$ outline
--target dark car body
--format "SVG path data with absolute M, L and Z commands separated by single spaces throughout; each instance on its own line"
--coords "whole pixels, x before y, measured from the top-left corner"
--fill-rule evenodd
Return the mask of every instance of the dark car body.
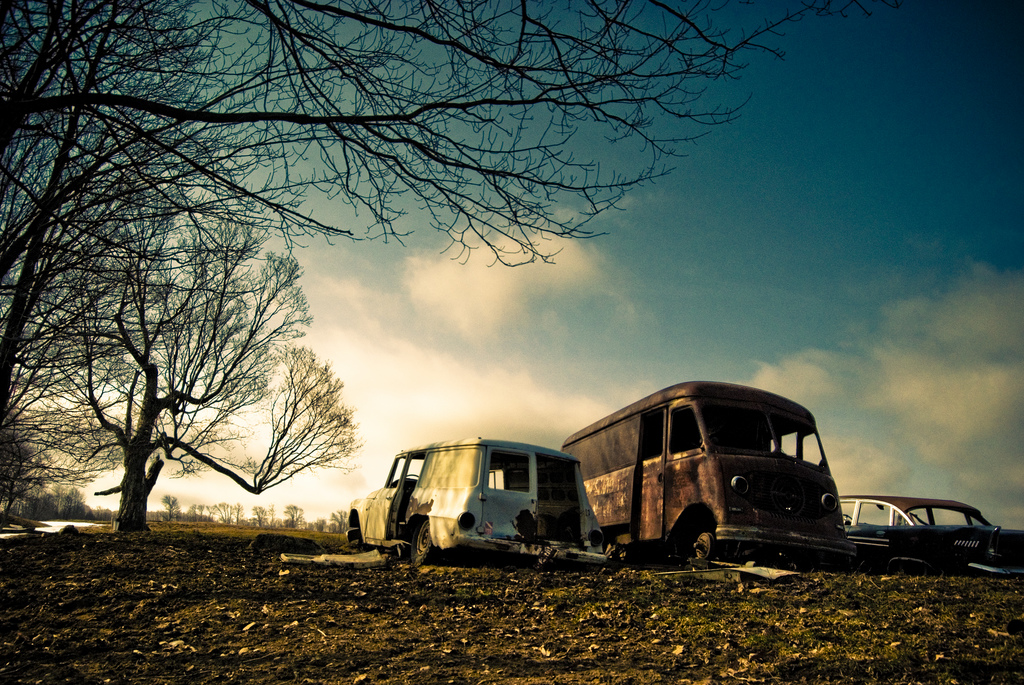
M 1024 575 L 1024 531 L 1006 530 L 990 524 L 977 508 L 958 501 L 912 497 L 851 495 L 840 498 L 848 539 L 857 546 L 857 565 L 861 570 L 884 573 L 902 572 L 940 574 Z
M 784 558 L 806 565 L 831 564 L 845 566 L 855 555 L 855 547 L 846 540 L 836 487 L 820 444 L 813 414 L 796 402 L 759 389 L 734 384 L 698 381 L 673 385 L 629 405 L 568 437 L 562 450 L 579 458 L 588 496 L 604 532 L 606 542 L 620 549 L 663 550 L 670 558 L 713 557 L 734 560 Z

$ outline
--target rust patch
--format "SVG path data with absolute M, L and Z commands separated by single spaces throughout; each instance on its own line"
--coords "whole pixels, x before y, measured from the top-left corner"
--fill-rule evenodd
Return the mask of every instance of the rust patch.
M 407 516 L 418 515 L 427 515 L 431 512 L 433 505 L 433 500 L 423 503 L 421 503 L 414 497 L 410 499 L 407 510 Z
M 518 535 L 517 537 L 525 541 L 530 542 L 535 540 L 537 535 L 537 521 L 529 510 L 522 510 L 517 516 L 513 523 Z

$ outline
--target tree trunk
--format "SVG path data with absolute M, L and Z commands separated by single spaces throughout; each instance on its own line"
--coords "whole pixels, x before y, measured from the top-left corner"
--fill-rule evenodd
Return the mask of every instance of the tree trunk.
M 148 457 L 152 450 L 129 449 L 125 461 L 125 471 L 120 488 L 121 497 L 118 514 L 114 521 L 113 530 L 123 532 L 134 532 L 150 530 L 147 523 L 148 497 L 154 486 L 164 464 L 163 460 L 155 459 L 147 473 L 144 469 Z

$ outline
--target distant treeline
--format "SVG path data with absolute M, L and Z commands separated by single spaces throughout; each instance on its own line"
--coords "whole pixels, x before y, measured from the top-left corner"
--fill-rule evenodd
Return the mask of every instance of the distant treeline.
M 8 511 L 10 515 L 36 521 L 53 520 L 110 521 L 114 513 L 108 508 L 94 508 L 87 505 L 82 491 L 71 486 L 57 485 L 49 488 L 35 490 L 15 500 Z
M 347 518 L 344 512 L 335 512 L 328 518 L 318 518 L 312 521 L 306 521 L 303 509 L 295 505 L 286 505 L 278 516 L 275 505 L 252 507 L 247 518 L 243 504 L 220 503 L 216 505 L 193 504 L 186 509 L 181 508 L 176 497 L 168 495 L 161 499 L 164 510 L 148 511 L 146 520 L 157 521 L 214 522 L 253 526 L 263 528 L 287 528 L 339 533 L 347 530 Z M 84 492 L 76 488 L 64 485 L 57 485 L 46 488 L 37 489 L 15 501 L 11 506 L 8 514 L 35 521 L 57 520 L 110 522 L 115 517 L 115 511 L 107 508 L 94 508 L 86 505 Z

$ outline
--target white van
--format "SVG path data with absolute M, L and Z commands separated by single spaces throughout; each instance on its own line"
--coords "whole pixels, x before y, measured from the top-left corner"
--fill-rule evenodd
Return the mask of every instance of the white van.
M 577 459 L 571 455 L 524 443 L 479 439 L 437 443 L 402 452 L 395 458 L 384 487 L 352 503 L 349 515 L 349 541 L 377 547 L 410 546 L 410 560 L 415 565 L 423 564 L 434 549 L 471 548 L 603 564 L 602 533 L 586 495 Z

